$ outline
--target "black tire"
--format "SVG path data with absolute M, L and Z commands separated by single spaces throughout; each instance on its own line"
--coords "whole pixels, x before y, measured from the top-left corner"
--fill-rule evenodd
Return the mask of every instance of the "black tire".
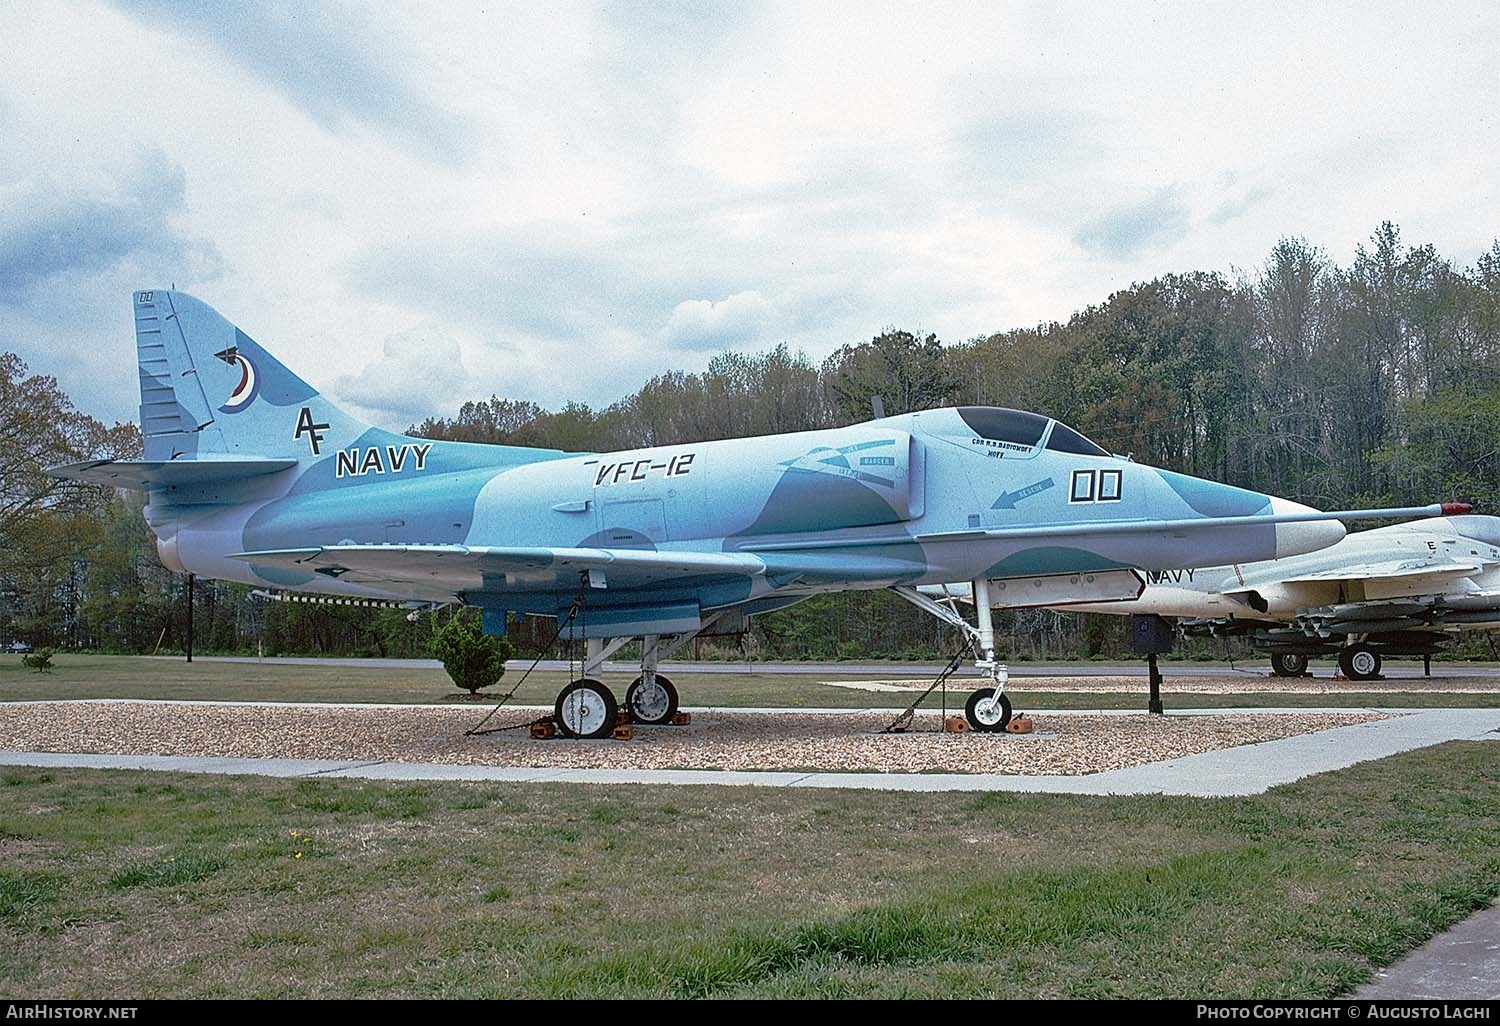
M 1276 653 L 1271 656 L 1270 661 L 1273 674 L 1280 677 L 1300 677 L 1305 674 L 1309 661 L 1307 656 L 1290 653 Z
M 1367 645 L 1360 644 L 1341 649 L 1338 654 L 1338 664 L 1341 672 L 1347 679 L 1360 681 L 1373 680 L 1379 678 L 1382 661 L 1380 655 Z
M 1007 695 L 1000 693 L 997 698 L 995 688 L 981 688 L 972 693 L 966 703 L 965 715 L 971 729 L 976 732 L 1003 732 L 1012 716 L 1012 707 Z M 986 711 L 981 716 L 981 703 L 985 703 Z M 999 717 L 995 718 L 994 709 L 998 705 Z
M 560 692 L 554 708 L 554 716 L 559 730 L 564 736 L 587 739 L 611 737 L 618 718 L 618 704 L 611 691 L 601 682 L 585 678 L 571 683 Z
M 625 707 L 635 723 L 653 726 L 667 724 L 679 709 L 678 691 L 668 678 L 658 672 L 654 678 L 665 695 L 664 703 L 658 695 L 651 701 L 647 700 L 653 697 L 643 694 L 643 677 L 637 677 L 627 690 L 625 697 Z

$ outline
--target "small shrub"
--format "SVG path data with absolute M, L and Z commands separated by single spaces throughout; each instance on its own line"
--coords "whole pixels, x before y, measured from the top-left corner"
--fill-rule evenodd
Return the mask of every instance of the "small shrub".
M 24 667 L 33 669 L 40 673 L 50 672 L 53 668 L 51 660 L 54 653 L 53 649 L 43 648 L 22 656 L 22 662 Z
M 513 647 L 507 639 L 484 634 L 477 618 L 467 618 L 461 614 L 454 617 L 434 635 L 431 645 L 432 652 L 443 664 L 456 686 L 473 694 L 498 682 L 505 672 L 504 662 L 513 654 Z

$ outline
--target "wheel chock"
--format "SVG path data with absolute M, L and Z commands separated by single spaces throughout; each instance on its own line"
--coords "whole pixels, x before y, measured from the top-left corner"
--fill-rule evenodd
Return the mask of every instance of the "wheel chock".
M 961 716 L 949 716 L 943 722 L 943 731 L 947 733 L 964 733 L 969 732 L 970 726 L 967 720 Z
M 1029 734 L 1035 731 L 1035 722 L 1023 714 L 1014 716 L 1006 725 L 1006 732 L 1014 734 Z
M 672 715 L 668 721 L 670 725 L 677 726 L 685 726 L 689 724 L 691 720 L 691 714 L 684 711 L 678 711 Z
M 613 739 L 619 741 L 628 741 L 633 739 L 634 729 L 632 725 L 628 723 L 620 723 L 614 729 L 612 735 Z
M 550 720 L 539 720 L 530 724 L 530 738 L 538 740 L 553 739 L 556 735 L 556 722 Z

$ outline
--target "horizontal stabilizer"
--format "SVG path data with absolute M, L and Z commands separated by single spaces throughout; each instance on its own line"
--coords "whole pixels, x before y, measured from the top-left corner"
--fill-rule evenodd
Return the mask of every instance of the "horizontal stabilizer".
M 47 468 L 46 473 L 55 477 L 120 488 L 143 489 L 217 484 L 284 471 L 296 467 L 296 459 L 225 458 L 221 459 L 183 459 L 166 461 L 93 460 Z

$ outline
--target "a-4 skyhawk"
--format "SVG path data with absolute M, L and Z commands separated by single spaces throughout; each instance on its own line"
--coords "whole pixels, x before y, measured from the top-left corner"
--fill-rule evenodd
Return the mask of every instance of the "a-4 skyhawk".
M 676 709 L 677 691 L 657 669 L 661 658 L 702 631 L 742 628 L 747 617 L 833 590 L 888 588 L 966 632 L 990 683 L 970 696 L 968 716 L 978 730 L 1001 730 L 1011 714 L 989 615 L 990 581 L 1012 586 L 1087 571 L 1098 587 L 1081 598 L 1111 597 L 1123 572 L 1246 562 L 1317 550 L 1344 537 L 1338 516 L 1255 492 L 1155 469 L 1111 455 L 1062 423 L 1035 414 L 986 407 L 940 408 L 835 429 L 595 454 L 420 439 L 371 427 L 346 414 L 204 303 L 180 292 L 157 290 L 134 295 L 145 460 L 84 463 L 54 470 L 58 475 L 147 491 L 146 515 L 165 563 L 173 569 L 270 588 L 379 599 L 478 606 L 488 632 L 503 632 L 508 613 L 563 617 L 567 635 L 589 639 L 583 675 L 559 694 L 555 712 L 564 733 L 606 737 L 615 723 L 617 700 L 596 675 L 604 658 L 628 640 L 642 638 L 642 673 L 626 690 L 626 708 L 638 723 L 665 723 Z M 966 580 L 981 598 L 976 626 L 916 590 L 920 584 Z M 1434 507 L 1394 512 L 1435 515 Z

